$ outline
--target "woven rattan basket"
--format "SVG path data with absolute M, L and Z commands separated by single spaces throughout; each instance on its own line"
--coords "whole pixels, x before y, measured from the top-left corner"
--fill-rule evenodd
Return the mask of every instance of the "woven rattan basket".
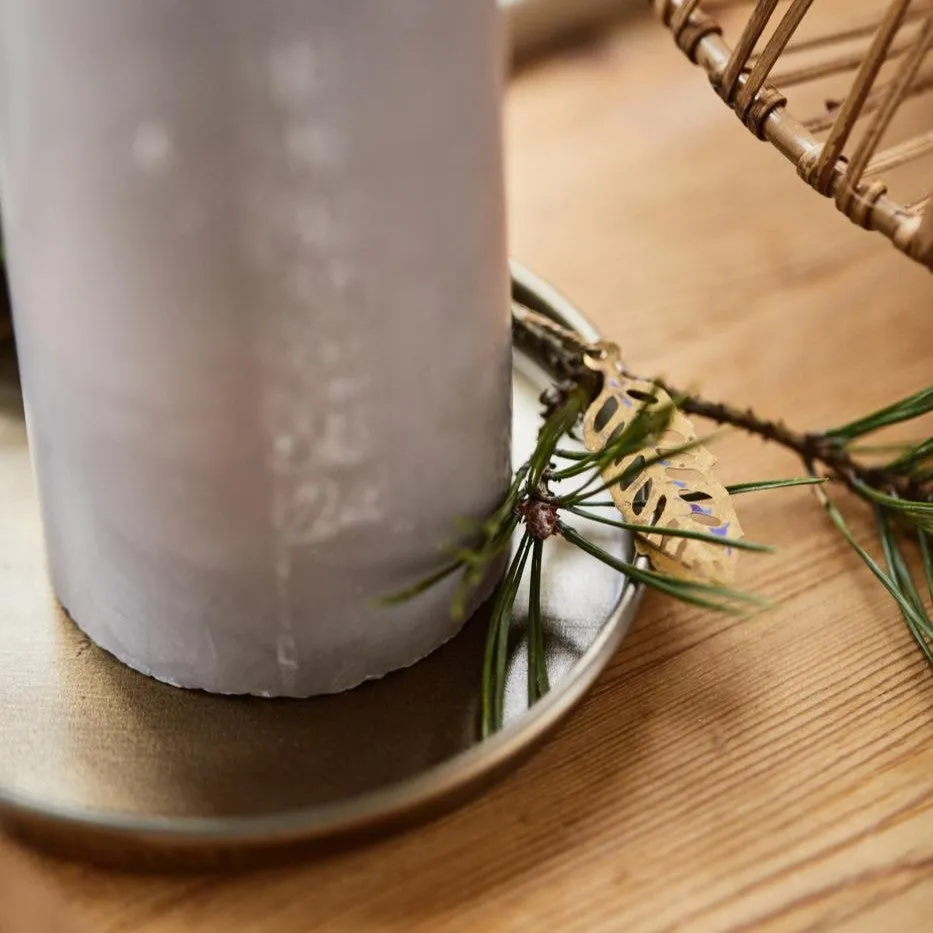
M 648 0 L 687 57 L 705 70 L 715 91 L 755 136 L 770 143 L 796 166 L 799 176 L 816 191 L 834 201 L 840 211 L 861 227 L 884 234 L 904 253 L 933 271 L 933 74 L 933 0 Z M 577 22 L 558 16 L 564 6 L 551 0 L 544 5 L 514 0 L 507 5 L 510 12 L 544 17 L 552 25 Z M 0 302 L 0 341 L 11 332 L 4 300 Z M 589 0 L 587 10 L 604 12 L 609 0 Z M 621 11 L 632 0 L 616 0 Z
M 707 72 L 713 89 L 754 135 L 774 146 L 796 166 L 799 176 L 818 193 L 833 199 L 839 210 L 859 226 L 884 234 L 905 254 L 933 270 L 933 209 L 929 206 L 933 183 L 933 92 L 933 4 L 926 0 L 649 0 L 685 55 Z

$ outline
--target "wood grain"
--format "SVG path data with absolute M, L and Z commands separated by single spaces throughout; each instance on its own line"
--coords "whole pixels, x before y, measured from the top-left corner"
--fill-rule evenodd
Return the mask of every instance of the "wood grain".
M 79 933 L 77 924 L 69 907 L 51 888 L 40 872 L 30 865 L 27 856 L 0 838 L 0 933 Z
M 93 931 L 358 932 L 561 931 L 648 933 L 929 930 L 933 913 L 933 683 L 891 603 L 828 526 L 805 489 L 741 500 L 746 535 L 781 546 L 778 555 L 742 560 L 740 584 L 781 601 L 777 609 L 741 623 L 649 598 L 638 625 L 586 704 L 550 745 L 492 793 L 435 824 L 365 849 L 249 877 L 168 879 L 122 876 L 48 861 L 47 872 Z M 856 230 L 798 182 L 781 158 L 750 137 L 646 14 L 602 42 L 521 72 L 510 91 L 507 123 L 513 254 L 562 288 L 620 342 L 631 365 L 812 427 L 835 423 L 928 383 L 933 339 L 933 278 L 895 253 L 882 239 Z M 726 481 L 786 475 L 797 469 L 785 454 L 731 435 L 718 446 Z

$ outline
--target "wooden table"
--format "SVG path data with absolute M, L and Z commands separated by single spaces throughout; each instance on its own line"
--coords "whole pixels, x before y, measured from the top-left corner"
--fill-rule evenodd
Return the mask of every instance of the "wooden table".
M 649 597 L 633 634 L 581 710 L 545 750 L 485 797 L 427 827 L 358 851 L 248 877 L 167 879 L 124 877 L 48 861 L 43 866 L 91 930 L 362 933 L 366 931 L 627 931 L 926 931 L 933 922 L 933 682 L 889 599 L 830 528 L 806 489 L 748 497 L 739 503 L 748 537 L 780 545 L 777 556 L 744 559 L 740 584 L 781 602 L 775 610 L 741 623 Z M 623 345 L 630 364 L 812 428 L 840 421 L 929 383 L 933 340 L 933 279 L 874 236 L 855 230 L 801 185 L 781 158 L 747 135 L 654 22 L 635 16 L 619 33 L 519 73 L 508 97 L 508 139 L 513 254 L 558 285 Z M 726 480 L 788 475 L 799 469 L 788 456 L 754 441 L 728 436 L 718 447 Z

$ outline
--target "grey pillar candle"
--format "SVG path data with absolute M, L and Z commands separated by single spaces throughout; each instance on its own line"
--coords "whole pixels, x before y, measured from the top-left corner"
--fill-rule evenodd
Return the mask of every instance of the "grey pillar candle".
M 175 684 L 234 694 L 301 695 L 337 691 L 416 661 L 455 633 L 447 586 L 390 612 L 373 601 L 432 569 L 458 518 L 479 517 L 500 498 L 508 478 L 510 357 L 499 113 L 502 61 L 495 0 L 447 3 L 436 0 L 1 0 L 0 192 L 31 443 L 42 504 L 52 584 L 62 603 L 91 638 L 133 667 Z

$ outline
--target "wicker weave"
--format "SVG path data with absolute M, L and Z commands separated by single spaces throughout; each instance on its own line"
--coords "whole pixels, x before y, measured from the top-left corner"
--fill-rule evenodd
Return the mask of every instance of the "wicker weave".
M 796 165 L 799 176 L 817 192 L 834 200 L 838 209 L 859 226 L 883 233 L 904 253 L 933 270 L 933 209 L 929 196 L 933 185 L 933 67 L 933 0 L 876 0 L 873 11 L 871 2 L 795 0 L 649 0 L 680 48 L 694 62 L 705 69 L 716 92 L 753 134 L 771 144 Z

